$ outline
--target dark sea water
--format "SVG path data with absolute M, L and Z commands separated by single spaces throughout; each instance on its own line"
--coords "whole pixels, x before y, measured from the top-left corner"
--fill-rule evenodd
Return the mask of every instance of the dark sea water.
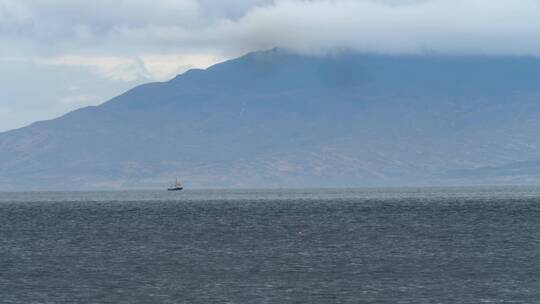
M 540 303 L 540 188 L 509 187 L 505 188 L 387 189 L 232 191 L 49 193 L 0 193 L 0 303 Z

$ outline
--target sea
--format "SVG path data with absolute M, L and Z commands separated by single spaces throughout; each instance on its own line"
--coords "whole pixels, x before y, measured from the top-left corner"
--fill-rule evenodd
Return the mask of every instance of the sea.
M 65 303 L 333 303 L 540 303 L 540 187 L 458 187 L 454 188 L 420 188 L 217 190 L 94 192 L 50 192 L 0 193 L 0 303 L 48 304 Z

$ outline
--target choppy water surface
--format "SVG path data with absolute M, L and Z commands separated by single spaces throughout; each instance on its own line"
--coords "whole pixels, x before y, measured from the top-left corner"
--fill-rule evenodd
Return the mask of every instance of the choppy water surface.
M 540 303 L 540 188 L 508 188 L 387 189 L 230 191 L 49 193 L 0 193 L 0 303 Z

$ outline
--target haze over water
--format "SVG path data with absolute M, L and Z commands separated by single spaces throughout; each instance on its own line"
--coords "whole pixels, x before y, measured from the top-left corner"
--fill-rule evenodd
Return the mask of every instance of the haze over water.
M 433 188 L 373 189 L 189 191 L 175 193 L 157 192 L 0 193 L 0 298 L 2 303 L 532 303 L 540 300 L 540 187 L 499 187 L 495 188 Z

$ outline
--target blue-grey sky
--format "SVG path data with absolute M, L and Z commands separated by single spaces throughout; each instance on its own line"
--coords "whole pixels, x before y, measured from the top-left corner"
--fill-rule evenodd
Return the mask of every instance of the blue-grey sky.
M 205 67 L 249 51 L 281 47 L 305 53 L 323 54 L 339 50 L 401 54 L 433 52 L 447 54 L 495 54 L 540 56 L 540 0 L 96 0 L 90 1 L 68 0 L 0 0 L 0 131 L 20 127 L 37 120 L 53 118 L 78 107 L 98 104 L 140 83 L 166 80 L 193 67 Z

